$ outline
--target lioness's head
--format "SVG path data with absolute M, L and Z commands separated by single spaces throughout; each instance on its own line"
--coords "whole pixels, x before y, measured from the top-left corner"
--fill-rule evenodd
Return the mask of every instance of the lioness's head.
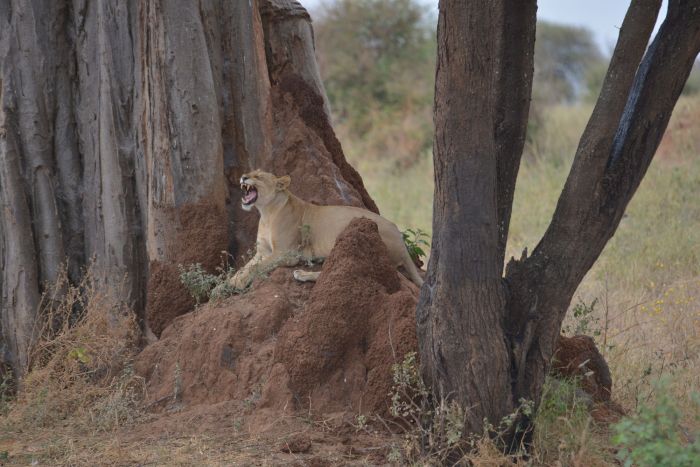
M 259 170 L 255 170 L 242 176 L 240 180 L 242 195 L 242 208 L 249 212 L 255 205 L 259 210 L 263 209 L 273 201 L 280 195 L 284 194 L 290 185 L 291 179 L 288 175 L 277 177 L 273 174 Z

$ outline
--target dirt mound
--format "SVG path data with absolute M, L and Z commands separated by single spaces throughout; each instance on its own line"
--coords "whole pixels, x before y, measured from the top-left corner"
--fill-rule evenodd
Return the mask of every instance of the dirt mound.
M 194 309 L 194 301 L 180 282 L 180 272 L 178 266 L 198 263 L 211 273 L 222 263 L 222 253 L 226 250 L 228 242 L 226 227 L 226 215 L 224 210 L 212 202 L 202 201 L 194 204 L 187 204 L 171 210 L 168 214 L 168 222 L 175 226 L 175 235 L 166 249 L 168 256 L 158 260 L 154 260 L 149 263 L 149 277 L 147 293 L 147 304 L 145 319 L 150 329 L 157 337 L 173 319 Z
M 583 390 L 592 396 L 595 402 L 609 401 L 611 396 L 612 380 L 608 366 L 591 337 L 583 335 L 568 337 L 562 335 L 559 339 L 552 363 L 552 372 L 555 376 L 572 377 L 579 378 Z
M 388 258 L 386 247 L 379 237 L 376 224 L 366 219 L 359 219 L 352 222 L 337 242 L 312 293 L 304 310 L 281 330 L 275 350 L 275 366 L 288 377 L 288 386 L 298 407 L 311 405 L 312 409 L 324 412 L 334 412 L 349 406 L 361 411 L 382 412 L 386 409 L 387 395 L 390 389 L 391 366 L 417 347 L 414 312 L 417 300 L 417 288 L 398 275 Z
M 163 330 L 160 340 L 146 348 L 138 357 L 135 365 L 138 373 L 146 378 L 149 406 L 169 411 L 211 407 L 224 403 L 233 417 L 243 417 L 251 431 L 265 431 L 280 419 L 287 420 L 300 413 L 329 414 L 387 413 L 391 383 L 391 366 L 417 347 L 414 312 L 418 296 L 418 288 L 398 273 L 390 262 L 386 248 L 379 236 L 376 224 L 366 219 L 355 219 L 339 237 L 316 283 L 299 283 L 292 278 L 292 268 L 278 268 L 265 279 L 258 279 L 250 292 L 215 303 L 210 303 L 177 318 Z M 552 369 L 555 375 L 580 377 L 583 389 L 590 394 L 602 418 L 609 418 L 611 379 L 607 365 L 589 336 L 561 336 Z
M 231 401 L 244 413 L 255 412 L 259 424 L 299 409 L 323 412 L 381 412 L 386 411 L 391 380 L 390 366 L 416 347 L 414 311 L 419 289 L 398 274 L 389 262 L 386 249 L 378 234 L 376 224 L 366 219 L 357 219 L 344 231 L 323 267 L 321 276 L 316 284 L 295 282 L 290 268 L 277 268 L 268 279 L 256 281 L 252 292 L 217 303 L 207 304 L 191 313 L 178 317 L 163 332 L 159 341 L 147 347 L 135 362 L 136 371 L 147 379 L 149 403 L 152 407 L 174 408 Z

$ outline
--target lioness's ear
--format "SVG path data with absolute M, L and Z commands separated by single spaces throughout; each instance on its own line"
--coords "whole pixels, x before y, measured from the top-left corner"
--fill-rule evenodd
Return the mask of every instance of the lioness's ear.
M 288 175 L 284 175 L 286 176 L 278 177 L 276 180 L 276 189 L 277 191 L 281 191 L 286 190 L 289 186 L 291 181 L 291 177 Z

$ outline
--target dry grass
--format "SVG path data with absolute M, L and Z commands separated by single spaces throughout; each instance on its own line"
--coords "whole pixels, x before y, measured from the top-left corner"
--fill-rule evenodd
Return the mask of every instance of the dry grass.
M 49 287 L 42 300 L 41 307 L 42 324 L 31 357 L 30 370 L 21 382 L 18 398 L 2 421 L 6 430 L 12 431 L 61 426 L 70 426 L 88 431 L 110 430 L 134 420 L 138 413 L 137 407 L 144 390 L 143 380 L 134 376 L 129 364 L 137 348 L 139 333 L 133 314 L 127 306 L 113 298 L 118 295 L 106 287 L 100 287 L 89 270 L 80 284 L 71 285 L 64 270 L 57 282 Z
M 45 465 L 68 466 L 153 465 L 185 466 L 190 465 L 212 466 L 235 465 L 249 465 L 259 458 L 262 446 L 228 436 L 218 438 L 205 435 L 181 436 L 165 435 L 146 440 L 142 439 L 137 440 L 118 433 L 98 433 L 88 436 L 81 436 L 68 429 L 34 431 L 31 435 L 23 437 L 21 441 L 5 442 L 0 438 L 0 451 L 5 450 L 12 453 L 12 465 L 31 465 L 36 462 Z

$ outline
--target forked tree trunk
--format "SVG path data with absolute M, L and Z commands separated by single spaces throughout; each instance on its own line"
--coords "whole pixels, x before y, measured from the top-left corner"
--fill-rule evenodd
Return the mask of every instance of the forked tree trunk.
M 417 313 L 422 370 L 437 396 L 454 399 L 467 408 L 467 432 L 482 432 L 484 418 L 495 423 L 514 411 L 522 398 L 538 402 L 562 322 L 574 292 L 615 231 L 627 205 L 648 168 L 700 48 L 700 9 L 697 2 L 670 1 L 667 16 L 650 48 L 646 49 L 662 0 L 633 0 L 623 23 L 602 91 L 579 145 L 573 165 L 548 230 L 531 255 L 511 260 L 504 272 L 503 262 L 515 182 L 523 146 L 532 79 L 536 1 L 476 1 L 440 0 L 435 107 L 435 191 L 432 254 Z
M 45 283 L 54 280 L 65 262 L 71 279 L 77 281 L 87 263 L 94 258 L 93 272 L 106 283 L 125 283 L 123 298 L 138 309 L 145 326 L 158 335 L 174 317 L 189 310 L 193 304 L 178 279 L 178 265 L 197 262 L 211 269 L 220 263 L 222 252 L 229 251 L 237 257 L 253 246 L 256 224 L 254 216 L 241 217 L 238 177 L 251 168 L 293 172 L 293 189 L 312 201 L 353 204 L 377 210 L 354 170 L 348 165 L 330 126 L 328 106 L 314 57 L 313 33 L 309 16 L 296 0 L 56 0 L 47 2 L 0 0 L 0 314 L 2 326 L 0 358 L 10 362 L 19 375 L 26 369 L 37 317 L 37 307 Z M 322 180 L 312 184 L 301 175 Z

